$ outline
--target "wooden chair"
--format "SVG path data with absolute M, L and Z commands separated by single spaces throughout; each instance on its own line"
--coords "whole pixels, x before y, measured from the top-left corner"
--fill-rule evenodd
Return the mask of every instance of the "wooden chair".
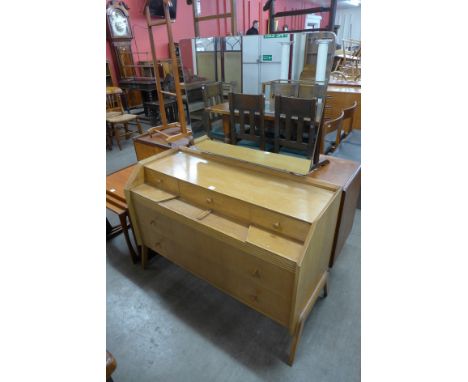
M 218 139 L 224 141 L 225 137 L 224 134 L 222 116 L 215 114 L 209 112 L 206 108 L 219 104 L 224 103 L 223 94 L 223 82 L 215 82 L 217 83 L 207 84 L 202 86 L 203 100 L 205 109 L 203 113 L 203 124 L 207 132 L 207 135 L 212 139 Z
M 344 113 L 343 120 L 343 126 L 340 139 L 342 143 L 349 134 L 349 140 L 353 139 L 353 143 L 360 144 L 360 132 L 353 133 L 351 134 L 354 121 L 354 113 L 357 108 L 357 103 L 355 100 L 352 105 L 347 107 L 343 108 L 336 103 L 333 97 L 327 97 L 325 107 L 325 111 L 324 120 L 326 121 L 335 119 L 342 111 Z M 324 142 L 325 140 L 324 148 L 335 144 L 336 140 L 336 132 L 331 132 L 324 135 Z M 353 138 L 350 136 L 354 136 Z
M 128 139 L 134 133 L 142 134 L 142 129 L 139 121 L 138 116 L 124 112 L 121 99 L 122 89 L 115 87 L 106 87 L 106 115 L 107 135 L 108 145 L 112 150 L 113 143 L 112 138 L 115 137 L 120 150 L 122 150 L 120 140 L 121 136 L 124 136 Z M 130 130 L 128 126 L 130 122 L 135 122 L 137 130 Z M 119 125 L 124 128 L 124 133 L 120 133 L 118 130 Z
M 264 124 L 264 104 L 265 100 L 263 95 L 252 95 L 236 93 L 229 93 L 230 122 L 231 128 L 231 142 L 242 146 L 257 147 L 264 151 L 266 146 Z M 248 118 L 248 124 L 246 124 L 246 118 Z
M 312 160 L 317 142 L 318 126 L 315 121 L 316 111 L 316 99 L 306 99 L 277 96 L 275 99 L 275 114 L 274 137 L 274 152 L 277 153 L 295 156 L 304 156 Z
M 354 82 L 358 76 L 360 79 L 361 63 L 361 41 L 357 40 L 347 39 L 343 39 L 342 42 L 343 47 L 342 52 L 343 57 L 339 59 L 335 69 L 335 71 L 338 71 L 344 74 L 346 78 Z
M 325 120 L 322 125 L 323 132 L 322 137 L 320 144 L 320 154 L 327 154 L 336 149 L 340 144 L 341 140 L 341 136 L 343 128 L 343 122 L 344 112 L 342 111 L 339 116 L 333 119 L 329 120 Z M 335 136 L 335 141 L 333 142 L 324 138 L 328 136 L 328 137 Z
M 355 102 L 349 107 L 343 109 L 344 115 L 343 120 L 347 122 L 344 126 L 342 137 L 341 136 L 342 141 L 346 141 L 348 143 L 359 145 L 361 144 L 361 132 L 353 129 L 354 118 L 354 114 L 357 108 L 357 101 L 353 101 Z

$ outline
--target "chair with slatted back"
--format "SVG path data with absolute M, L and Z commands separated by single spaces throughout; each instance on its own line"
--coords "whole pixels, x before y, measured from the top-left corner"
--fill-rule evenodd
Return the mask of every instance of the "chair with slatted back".
M 354 113 L 357 108 L 357 103 L 355 100 L 352 105 L 343 109 L 341 105 L 336 103 L 334 97 L 327 97 L 325 107 L 324 121 L 335 119 L 342 111 L 344 112 L 343 121 L 343 128 L 341 132 L 341 142 L 346 141 L 345 137 L 349 135 L 351 140 L 352 139 L 354 144 L 360 144 L 360 132 L 352 133 L 352 128 L 354 121 Z M 336 131 L 333 131 L 324 135 L 325 147 L 332 145 L 336 142 Z M 354 136 L 353 138 L 350 137 Z
M 267 149 L 266 144 L 264 126 L 264 105 L 265 101 L 263 95 L 252 95 L 236 93 L 229 93 L 229 101 L 231 133 L 231 143 L 239 145 L 254 148 L 259 148 L 264 151 Z
M 323 132 L 322 137 L 320 144 L 320 154 L 328 154 L 337 148 L 340 144 L 341 140 L 341 136 L 343 129 L 343 122 L 344 112 L 342 111 L 338 117 L 329 120 L 325 120 L 322 125 Z M 325 140 L 326 135 L 331 137 L 332 133 L 335 138 L 335 142 L 332 142 Z
M 343 120 L 347 123 L 344 124 L 343 133 L 341 139 L 344 143 L 345 142 L 357 145 L 361 145 L 361 131 L 353 129 L 354 118 L 354 114 L 357 108 L 357 101 L 354 101 L 353 105 L 344 109 L 343 108 L 344 116 Z
M 119 150 L 123 150 L 119 139 L 123 136 L 130 138 L 132 134 L 142 134 L 143 132 L 137 115 L 130 114 L 125 112 L 122 105 L 121 95 L 123 94 L 122 89 L 115 87 L 106 87 L 106 114 L 107 136 L 108 146 L 111 150 L 113 145 L 112 138 L 115 137 Z M 129 130 L 129 123 L 135 123 L 137 130 Z M 123 128 L 124 132 L 120 133 L 119 128 Z
M 318 126 L 315 120 L 316 112 L 316 99 L 304 99 L 298 98 L 277 96 L 275 99 L 275 114 L 274 137 L 274 152 L 294 156 L 312 158 L 317 144 Z
M 209 112 L 206 108 L 219 104 L 224 103 L 223 96 L 223 82 L 215 82 L 217 83 L 206 84 L 202 86 L 203 100 L 205 109 L 203 113 L 203 124 L 207 132 L 207 135 L 212 139 L 216 139 L 224 141 L 225 137 L 224 134 L 222 116 L 215 114 Z

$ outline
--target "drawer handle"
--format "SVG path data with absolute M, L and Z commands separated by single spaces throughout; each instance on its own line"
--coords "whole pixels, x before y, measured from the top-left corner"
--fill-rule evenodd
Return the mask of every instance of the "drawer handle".
M 279 229 L 281 226 L 279 222 L 275 222 L 273 225 L 273 226 L 275 229 Z
M 163 183 L 163 180 L 161 179 L 156 179 L 156 183 L 159 184 Z
M 256 269 L 252 274 L 253 278 L 254 277 L 260 278 L 260 273 L 258 269 Z
M 151 220 L 150 223 L 150 225 L 156 225 L 156 222 L 153 220 Z
M 258 300 L 258 296 L 254 295 L 251 295 L 252 300 L 256 302 L 260 301 Z
M 213 199 L 212 198 L 208 198 L 207 197 L 206 202 L 209 204 L 213 203 Z

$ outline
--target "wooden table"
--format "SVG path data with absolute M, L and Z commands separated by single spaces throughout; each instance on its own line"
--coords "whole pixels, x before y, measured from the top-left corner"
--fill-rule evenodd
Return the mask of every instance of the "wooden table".
M 361 121 L 361 88 L 356 86 L 329 85 L 327 91 L 327 96 L 333 97 L 332 109 L 330 111 L 332 115 L 339 115 L 339 114 L 343 108 L 351 106 L 356 99 L 358 105 L 354 116 L 353 125 L 353 129 L 360 129 Z M 225 137 L 225 143 L 231 143 L 230 132 L 230 118 L 229 101 L 206 108 L 209 111 L 221 115 L 223 122 L 223 129 Z M 275 117 L 274 104 L 275 103 L 266 98 L 265 103 L 264 117 L 265 121 L 274 122 Z
M 329 163 L 309 173 L 310 160 L 287 156 L 279 154 L 263 152 L 261 151 L 234 145 L 226 144 L 206 138 L 200 137 L 197 141 L 194 147 L 201 151 L 256 164 L 262 166 L 299 174 L 305 174 L 306 176 L 317 180 L 331 183 L 342 188 L 342 192 L 339 213 L 335 231 L 331 256 L 329 266 L 332 267 L 352 229 L 358 198 L 360 194 L 361 184 L 361 165 L 356 162 L 324 155 L 320 155 L 320 160 L 328 159 Z
M 116 229 L 113 229 L 113 235 L 119 232 L 119 228 L 124 234 L 125 240 L 130 252 L 131 258 L 135 264 L 138 260 L 138 255 L 131 242 L 128 230 L 129 226 L 127 222 L 128 212 L 128 208 L 124 192 L 125 185 L 130 175 L 133 171 L 136 165 L 134 164 L 111 174 L 106 177 L 106 208 L 117 214 L 119 218 L 121 226 Z

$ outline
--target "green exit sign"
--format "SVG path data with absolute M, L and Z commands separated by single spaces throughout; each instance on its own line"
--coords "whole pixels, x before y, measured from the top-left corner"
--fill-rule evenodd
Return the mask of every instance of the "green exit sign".
M 266 34 L 268 35 L 264 35 L 264 39 L 279 38 L 289 37 L 288 36 L 288 34 Z
M 272 55 L 263 55 L 262 60 L 265 61 L 270 61 L 271 63 L 272 59 Z

